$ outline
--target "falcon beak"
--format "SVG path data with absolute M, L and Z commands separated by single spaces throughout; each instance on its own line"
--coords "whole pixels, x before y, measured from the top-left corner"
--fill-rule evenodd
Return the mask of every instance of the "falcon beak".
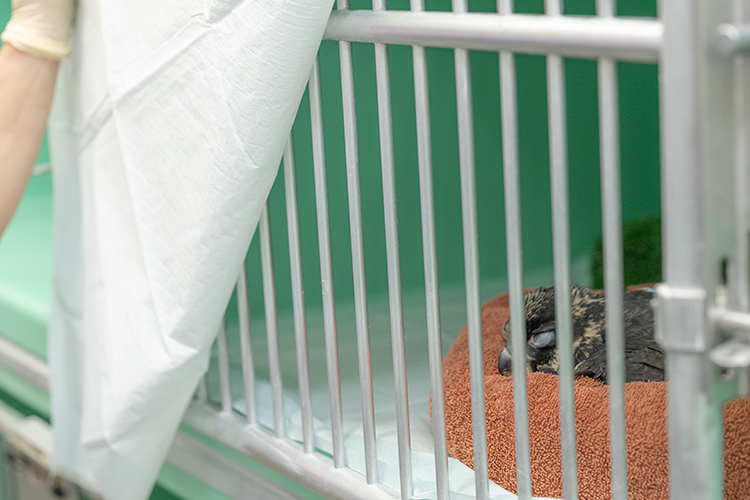
M 510 353 L 506 347 L 501 353 L 498 359 L 498 368 L 501 375 L 507 376 L 511 375 L 512 367 L 512 357 Z

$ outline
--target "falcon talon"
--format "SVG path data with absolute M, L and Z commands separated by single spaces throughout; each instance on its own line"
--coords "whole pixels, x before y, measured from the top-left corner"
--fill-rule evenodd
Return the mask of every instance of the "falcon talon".
M 625 382 L 644 381 L 664 381 L 664 353 L 655 339 L 653 311 L 651 305 L 653 289 L 626 291 L 624 295 Z M 575 284 L 571 288 L 573 332 L 574 375 L 585 376 L 607 383 L 606 336 L 607 332 L 605 298 L 604 293 L 598 293 Z M 527 372 L 558 373 L 558 353 L 556 344 L 555 299 L 554 287 L 540 287 L 529 292 L 524 299 L 527 339 Z M 503 376 L 511 375 L 512 367 L 510 325 L 508 320 L 503 329 L 505 347 L 498 359 L 498 370 Z

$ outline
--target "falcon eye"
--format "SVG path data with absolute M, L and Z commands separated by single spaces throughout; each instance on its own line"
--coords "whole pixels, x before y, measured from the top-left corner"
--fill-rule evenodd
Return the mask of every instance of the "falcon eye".
M 536 348 L 541 348 L 549 346 L 555 339 L 555 331 L 548 331 L 542 333 L 536 334 L 531 337 L 529 341 L 530 345 Z

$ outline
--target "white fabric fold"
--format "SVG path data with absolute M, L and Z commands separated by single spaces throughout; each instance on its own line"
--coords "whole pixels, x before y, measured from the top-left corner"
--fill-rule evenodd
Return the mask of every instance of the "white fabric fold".
M 206 370 L 210 348 L 273 180 L 330 11 L 332 0 L 179 0 L 114 2 L 109 0 L 82 0 L 79 7 L 76 52 L 62 70 L 50 130 L 55 180 L 56 272 L 50 334 L 51 389 L 56 440 L 54 466 L 90 483 L 108 499 L 146 499 L 199 379 Z

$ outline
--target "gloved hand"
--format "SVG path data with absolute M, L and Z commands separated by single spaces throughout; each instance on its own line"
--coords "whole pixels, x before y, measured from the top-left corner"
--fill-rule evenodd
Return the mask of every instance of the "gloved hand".
M 68 39 L 74 13 L 74 0 L 12 0 L 12 16 L 4 31 L 0 37 L 3 42 L 13 45 L 16 49 L 37 57 L 58 60 L 70 55 L 71 49 Z

